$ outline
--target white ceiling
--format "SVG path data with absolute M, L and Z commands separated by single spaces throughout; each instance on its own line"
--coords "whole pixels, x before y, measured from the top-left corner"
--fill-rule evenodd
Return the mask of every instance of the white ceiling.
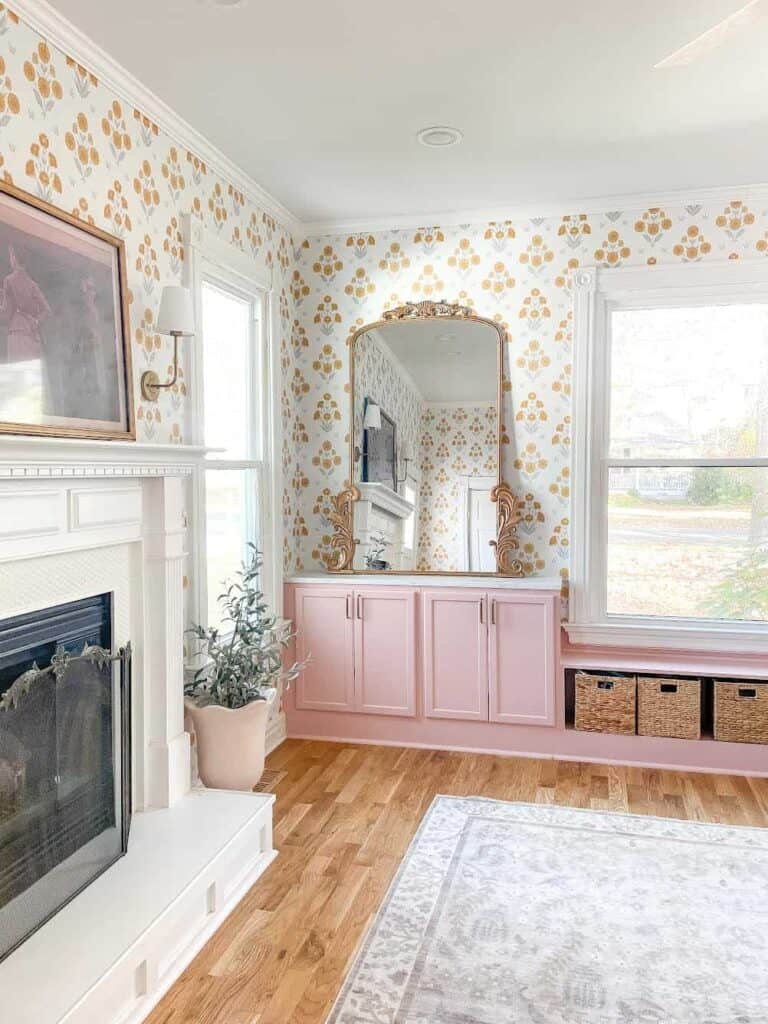
M 54 0 L 54 7 L 100 45 L 303 221 L 366 220 L 656 191 L 764 181 L 768 116 L 768 16 L 686 68 L 653 71 L 654 64 L 742 6 L 745 0 L 647 0 L 640 4 L 608 0 L 543 2 L 412 0 L 366 3 L 355 0 L 300 0 L 291 4 L 249 0 L 241 8 L 215 8 L 209 0 Z M 413 137 L 421 127 L 443 123 L 463 130 L 463 144 L 445 151 L 422 148 Z
M 475 321 L 427 319 L 389 323 L 378 328 L 375 333 L 379 341 L 388 348 L 409 376 L 425 401 L 439 403 L 495 402 L 498 397 L 498 358 L 499 336 L 494 327 Z

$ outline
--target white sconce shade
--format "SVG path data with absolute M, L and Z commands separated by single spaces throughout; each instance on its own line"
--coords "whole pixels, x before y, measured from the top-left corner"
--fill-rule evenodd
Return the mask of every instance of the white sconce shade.
M 400 448 L 400 459 L 404 461 L 413 461 L 413 452 L 411 446 L 407 443 L 403 443 Z
M 195 331 L 194 307 L 190 290 L 180 286 L 165 286 L 162 292 L 160 305 L 156 325 L 157 331 L 162 334 L 194 335 Z
M 366 430 L 371 429 L 376 430 L 381 429 L 381 411 L 379 405 L 373 402 L 368 402 L 365 410 L 363 426 Z

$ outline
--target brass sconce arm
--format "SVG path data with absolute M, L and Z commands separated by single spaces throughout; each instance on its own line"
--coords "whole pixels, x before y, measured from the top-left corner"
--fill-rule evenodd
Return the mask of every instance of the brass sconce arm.
M 149 402 L 157 401 L 160 390 L 172 388 L 179 378 L 179 338 L 183 336 L 192 336 L 195 332 L 193 297 L 187 288 L 175 285 L 163 287 L 156 325 L 157 333 L 171 335 L 174 343 L 172 373 L 171 378 L 161 383 L 155 370 L 145 370 L 140 379 L 140 387 L 142 398 Z
M 170 388 L 177 382 L 179 373 L 178 354 L 179 337 L 183 336 L 181 331 L 170 331 L 174 344 L 172 374 L 167 381 L 161 383 L 157 373 L 153 370 L 144 371 L 140 379 L 140 388 L 142 397 L 147 401 L 153 402 L 157 401 L 160 390 Z

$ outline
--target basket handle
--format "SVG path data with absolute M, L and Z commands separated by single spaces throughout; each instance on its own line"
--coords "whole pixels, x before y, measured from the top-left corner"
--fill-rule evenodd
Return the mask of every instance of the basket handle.
M 674 683 L 660 683 L 660 693 L 670 693 L 674 694 L 678 692 L 678 684 Z
M 753 699 L 757 697 L 757 692 L 756 688 L 752 687 L 738 687 L 738 698 Z
M 606 680 L 599 680 L 597 683 L 597 689 L 600 690 L 609 691 L 613 690 L 614 686 L 614 682 Z

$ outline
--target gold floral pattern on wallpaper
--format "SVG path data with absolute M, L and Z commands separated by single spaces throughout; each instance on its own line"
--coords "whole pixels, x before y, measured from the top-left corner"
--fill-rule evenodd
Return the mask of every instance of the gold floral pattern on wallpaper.
M 292 569 L 320 567 L 326 527 L 317 509 L 346 483 L 349 433 L 348 343 L 355 326 L 377 320 L 384 309 L 415 299 L 442 298 L 470 306 L 508 329 L 504 371 L 504 477 L 525 501 L 528 517 L 521 526 L 521 555 L 527 572 L 568 575 L 569 524 L 572 354 L 570 278 L 576 268 L 597 264 L 609 267 L 768 257 L 768 211 L 747 196 L 726 195 L 720 203 L 642 206 L 634 209 L 453 226 L 424 223 L 422 227 L 328 235 L 295 242 L 281 225 L 140 112 L 126 106 L 87 69 L 53 47 L 0 2 L 0 176 L 126 240 L 135 382 L 147 367 L 163 368 L 170 359 L 170 343 L 153 328 L 161 285 L 181 278 L 183 258 L 179 225 L 186 212 L 275 271 L 280 299 L 283 435 L 285 562 Z M 189 401 L 181 388 L 155 405 L 136 402 L 139 441 L 182 444 L 189 436 Z M 465 455 L 451 452 L 434 474 L 444 477 Z M 442 527 L 436 545 L 450 558 Z
M 572 276 L 579 267 L 598 265 L 606 267 L 734 259 L 765 259 L 768 255 L 768 211 L 738 195 L 713 205 L 649 206 L 627 210 L 456 226 L 438 225 L 308 239 L 296 255 L 303 285 L 308 287 L 294 328 L 296 365 L 301 372 L 302 400 L 312 409 L 329 410 L 335 402 L 341 418 L 320 413 L 309 424 L 310 442 L 298 448 L 300 486 L 294 496 L 309 530 L 298 557 L 305 568 L 319 567 L 329 532 L 318 507 L 318 494 L 340 491 L 346 480 L 347 466 L 312 463 L 321 437 L 333 451 L 346 451 L 349 433 L 347 340 L 357 325 L 378 320 L 384 309 L 415 299 L 440 298 L 461 303 L 505 326 L 508 332 L 504 371 L 504 476 L 524 502 L 524 518 L 519 528 L 522 560 L 528 573 L 559 575 L 567 583 L 571 494 Z M 423 439 L 421 534 L 432 555 L 447 568 L 452 564 L 453 511 L 441 490 L 473 451 L 468 432 L 441 416 Z M 329 373 L 328 351 L 335 357 Z
M 290 284 L 294 243 L 287 232 L 239 190 L 213 173 L 205 162 L 166 135 L 144 112 L 131 108 L 104 87 L 90 71 L 40 37 L 9 9 L 0 3 L 0 177 L 125 240 L 126 247 L 138 441 L 179 444 L 190 438 L 187 366 L 183 364 L 178 383 L 155 404 L 141 402 L 137 379 L 150 366 L 162 375 L 171 359 L 170 339 L 158 334 L 154 325 L 162 285 L 180 280 L 183 267 L 181 216 L 192 212 L 208 227 L 225 235 L 261 263 L 274 263 L 288 358 L 283 367 L 283 422 L 285 436 L 290 439 L 286 480 L 294 474 L 297 444 L 303 452 L 311 439 L 309 430 L 297 429 L 296 405 L 290 388 L 295 369 L 290 330 L 295 319 Z M 283 509 L 287 536 L 301 511 L 295 507 L 295 492 L 286 486 Z M 292 569 L 298 551 L 292 542 L 285 547 L 286 565 Z
M 418 532 L 416 569 L 423 570 L 457 571 L 463 569 L 464 561 L 462 522 L 464 483 L 467 477 L 496 477 L 498 469 L 497 446 L 497 413 L 495 404 L 443 405 L 433 403 L 423 406 L 420 427 L 420 461 L 421 483 L 418 510 Z

